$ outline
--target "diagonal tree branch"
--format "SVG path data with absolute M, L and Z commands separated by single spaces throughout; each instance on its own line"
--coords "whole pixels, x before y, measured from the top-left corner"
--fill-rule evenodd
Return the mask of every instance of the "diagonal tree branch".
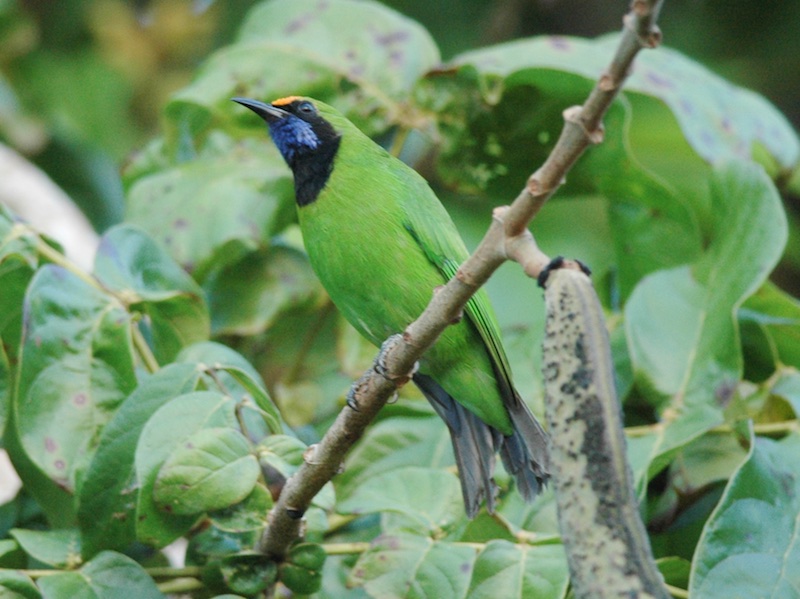
M 288 548 L 301 534 L 302 517 L 315 495 L 339 470 L 344 455 L 363 433 L 367 425 L 397 390 L 408 381 L 417 361 L 450 323 L 458 319 L 467 301 L 505 260 L 512 259 L 520 262 L 528 276 L 537 277 L 550 260 L 536 246 L 528 226 L 541 207 L 563 182 L 567 173 L 586 148 L 602 141 L 603 135 L 601 122 L 606 111 L 617 95 L 636 55 L 641 49 L 654 47 L 660 42 L 660 33 L 655 23 L 663 0 L 632 0 L 630 11 L 625 17 L 623 31 L 616 53 L 607 69 L 600 77 L 585 104 L 564 110 L 565 124 L 557 143 L 546 161 L 529 179 L 525 187 L 511 205 L 494 210 L 492 224 L 478 247 L 450 281 L 434 295 L 430 303 L 417 320 L 409 325 L 402 335 L 391 337 L 383 346 L 373 368 L 367 371 L 353 386 L 348 407 L 344 409 L 318 445 L 311 448 L 303 465 L 287 482 L 270 516 L 269 525 L 261 540 L 261 550 L 277 559 L 283 558 Z

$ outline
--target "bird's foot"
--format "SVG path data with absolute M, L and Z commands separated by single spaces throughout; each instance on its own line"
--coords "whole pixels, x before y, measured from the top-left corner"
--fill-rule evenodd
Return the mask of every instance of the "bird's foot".
M 354 411 L 360 411 L 358 398 L 364 393 L 367 392 L 369 371 L 359 378 L 349 389 L 346 396 L 346 405 Z
M 380 351 L 373 365 L 374 371 L 384 378 L 394 383 L 398 389 L 409 382 L 418 369 L 418 363 L 415 363 L 412 369 L 409 373 L 399 375 L 391 373 L 387 363 L 387 357 L 391 350 L 399 343 L 405 343 L 403 334 L 395 334 L 386 339 L 381 346 Z

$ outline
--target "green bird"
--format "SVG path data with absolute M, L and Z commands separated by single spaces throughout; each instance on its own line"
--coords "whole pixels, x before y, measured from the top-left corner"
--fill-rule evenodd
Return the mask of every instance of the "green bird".
M 378 347 L 388 337 L 402 331 L 426 308 L 434 289 L 446 283 L 469 254 L 451 218 L 425 180 L 418 173 L 380 147 L 335 109 L 315 99 L 293 96 L 267 103 L 245 98 L 232 99 L 266 120 L 272 139 L 293 173 L 299 222 L 310 263 L 337 308 L 362 335 Z M 481 289 L 468 301 L 462 321 L 447 328 L 421 361 L 412 379 L 449 428 L 467 514 L 473 518 L 484 500 L 490 513 L 495 506 L 494 464 L 498 452 L 525 500 L 533 500 L 548 480 L 547 436 L 512 385 L 509 365 L 501 343 L 498 327 L 486 293 Z

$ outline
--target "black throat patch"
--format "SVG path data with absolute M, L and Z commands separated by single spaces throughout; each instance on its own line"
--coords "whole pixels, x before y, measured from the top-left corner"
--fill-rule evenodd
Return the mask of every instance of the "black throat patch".
M 328 180 L 333 169 L 335 157 L 338 151 L 341 139 L 338 135 L 321 138 L 322 144 L 312 152 L 303 153 L 296 156 L 290 165 L 294 176 L 295 191 L 297 204 L 301 207 L 313 203 L 318 197 Z

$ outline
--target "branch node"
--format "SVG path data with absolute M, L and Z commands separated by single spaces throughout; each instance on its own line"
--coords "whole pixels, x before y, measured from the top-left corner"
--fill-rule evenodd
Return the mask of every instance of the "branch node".
M 565 121 L 568 122 L 583 126 L 581 119 L 581 114 L 583 107 L 579 105 L 575 105 L 567 108 L 561 113 Z
M 492 211 L 492 219 L 499 223 L 504 223 L 505 217 L 508 212 L 510 208 L 507 204 L 502 206 L 495 207 Z
M 527 182 L 526 187 L 528 191 L 532 196 L 536 197 L 542 195 L 545 191 L 541 182 L 538 176 L 538 171 L 529 177 Z
M 649 32 L 644 41 L 646 47 L 651 49 L 657 47 L 661 44 L 662 40 L 662 32 L 658 26 L 655 25 L 651 27 Z
M 596 145 L 602 143 L 605 133 L 604 126 L 601 122 L 597 128 L 592 131 L 587 131 L 587 136 L 590 142 Z
M 575 125 L 581 129 L 588 142 L 594 144 L 598 144 L 602 142 L 604 138 L 604 127 L 600 122 L 596 129 L 590 130 L 586 127 L 586 123 L 583 117 L 583 106 L 573 106 L 563 110 L 563 117 L 566 122 Z
M 300 520 L 304 514 L 304 510 L 297 508 L 287 506 L 285 510 L 289 518 L 295 521 Z
M 635 1 L 632 6 L 632 12 L 626 14 L 623 20 L 624 27 L 633 32 L 636 36 L 641 47 L 651 49 L 660 45 L 662 38 L 662 34 L 660 29 L 656 24 L 649 25 L 643 24 L 643 20 L 648 18 L 650 9 L 648 5 L 643 13 L 637 12 L 637 5 L 642 4 L 647 5 L 648 3 L 643 1 L 639 2 Z
M 650 12 L 650 7 L 649 3 L 644 0 L 633 0 L 631 4 L 631 12 L 635 14 L 639 18 L 647 16 Z
M 317 448 L 317 444 L 312 444 L 305 449 L 303 453 L 303 459 L 305 463 L 313 464 L 317 463 L 312 459 L 315 453 Z
M 608 72 L 604 72 L 599 79 L 598 84 L 599 89 L 605 92 L 610 92 L 616 89 L 617 85 L 614 79 Z
M 480 287 L 474 281 L 473 277 L 462 265 L 456 272 L 455 277 L 458 281 L 467 286 L 471 288 L 475 288 Z

